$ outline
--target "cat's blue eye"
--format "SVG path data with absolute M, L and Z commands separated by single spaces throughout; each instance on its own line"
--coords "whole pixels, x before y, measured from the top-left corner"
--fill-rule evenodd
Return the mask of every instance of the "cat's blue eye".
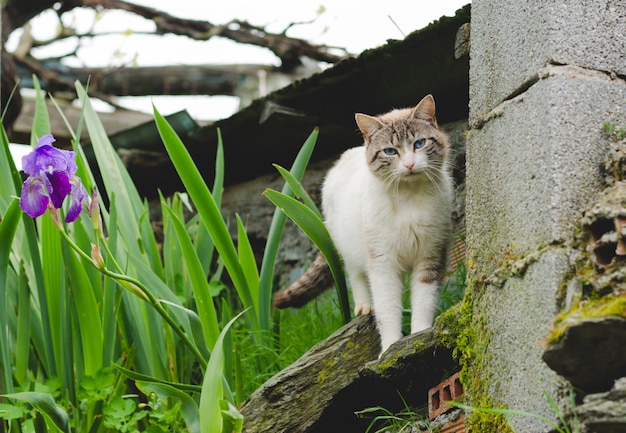
M 424 147 L 426 143 L 426 139 L 425 138 L 421 138 L 421 139 L 416 140 L 414 144 L 414 149 L 420 149 Z
M 389 147 L 388 148 L 384 148 L 383 151 L 386 155 L 390 156 L 397 155 L 398 153 L 397 149 Z

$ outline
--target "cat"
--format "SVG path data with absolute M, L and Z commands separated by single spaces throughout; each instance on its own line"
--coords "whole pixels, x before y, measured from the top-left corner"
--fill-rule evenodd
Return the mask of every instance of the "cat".
M 364 145 L 346 150 L 327 175 L 322 188 L 322 206 L 325 223 L 342 258 L 352 291 L 355 315 L 374 314 L 381 341 L 381 354 L 401 337 L 403 276 L 410 273 L 411 307 L 411 334 L 432 326 L 439 290 L 446 267 L 451 225 L 453 183 L 449 168 L 447 135 L 437 127 L 434 98 L 428 94 L 414 108 L 396 109 L 378 116 L 356 114 L 355 118 L 364 140 Z M 305 273 L 288 288 L 275 294 L 274 305 L 279 308 L 302 305 L 328 287 L 332 282 L 324 257 L 319 255 Z

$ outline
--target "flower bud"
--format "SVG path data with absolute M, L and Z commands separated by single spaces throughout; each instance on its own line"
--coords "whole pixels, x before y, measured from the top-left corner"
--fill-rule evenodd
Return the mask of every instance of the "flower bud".
M 91 201 L 88 208 L 88 213 L 91 219 L 93 227 L 97 235 L 102 232 L 102 221 L 100 213 L 99 204 L 99 196 L 96 188 L 94 187 L 92 194 Z
M 101 271 L 105 269 L 105 265 L 103 257 L 101 253 L 101 248 L 97 245 L 92 243 L 91 246 L 92 247 L 91 252 L 91 256 L 94 266 Z
M 125 280 L 117 280 L 118 283 L 131 293 L 146 301 L 146 302 L 150 302 L 149 298 L 140 287 L 133 283 Z

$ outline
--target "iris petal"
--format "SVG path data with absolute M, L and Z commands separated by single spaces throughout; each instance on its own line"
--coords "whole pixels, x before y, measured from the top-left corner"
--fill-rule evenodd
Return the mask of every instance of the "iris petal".
M 45 213 L 50 200 L 45 190 L 43 182 L 38 178 L 30 176 L 24 183 L 21 191 L 20 204 L 23 211 L 28 215 L 34 218 L 41 216 Z
M 46 176 L 49 182 L 51 187 L 48 192 L 53 204 L 55 208 L 60 208 L 66 196 L 71 193 L 72 186 L 70 182 L 68 173 L 64 171 L 55 171 L 51 173 L 46 173 Z
M 31 176 L 35 176 L 35 175 L 39 174 L 40 170 L 37 164 L 37 155 L 35 151 L 33 151 L 28 154 L 22 157 L 22 168 L 25 173 Z
M 50 146 L 55 140 L 55 139 L 52 134 L 47 134 L 42 137 L 39 140 L 36 146 L 36 148 L 46 145 Z
M 41 170 L 48 171 L 69 171 L 74 156 L 74 152 L 63 150 L 50 146 L 43 146 L 35 149 L 35 153 L 37 161 L 36 162 L 37 167 Z
M 71 183 L 72 188 L 70 195 L 71 200 L 69 209 L 64 222 L 74 222 L 78 217 L 82 208 L 82 202 L 87 196 L 87 192 L 84 187 L 82 183 L 78 177 L 72 176 Z
M 51 134 L 47 134 L 41 138 L 35 147 L 32 152 L 22 157 L 22 165 L 24 172 L 32 176 L 38 175 L 41 170 L 46 170 L 51 163 L 50 156 L 52 156 L 54 161 L 54 151 L 61 151 L 51 146 L 51 145 L 55 140 Z M 47 154 L 49 149 L 52 149 L 53 153 L 52 155 Z M 54 166 L 57 164 L 51 164 Z

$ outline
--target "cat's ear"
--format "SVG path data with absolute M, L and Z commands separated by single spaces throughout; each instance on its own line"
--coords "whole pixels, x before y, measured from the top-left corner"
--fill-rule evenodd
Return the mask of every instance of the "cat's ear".
M 412 116 L 418 119 L 425 120 L 431 123 L 436 126 L 437 124 L 435 113 L 435 104 L 433 96 L 429 94 L 422 99 L 412 111 Z
M 363 135 L 363 136 L 367 138 L 371 136 L 374 131 L 382 126 L 382 124 L 377 118 L 365 114 L 357 113 L 355 117 L 356 122 Z

